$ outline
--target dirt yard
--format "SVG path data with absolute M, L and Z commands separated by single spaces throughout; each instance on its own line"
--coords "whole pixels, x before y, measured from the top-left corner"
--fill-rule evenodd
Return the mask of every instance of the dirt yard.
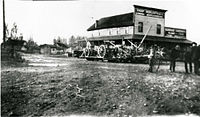
M 1 66 L 1 116 L 57 116 L 82 115 L 120 117 L 129 117 L 153 115 L 178 115 L 182 114 L 185 115 L 192 114 L 200 116 L 200 76 L 192 74 L 185 74 L 183 63 L 178 63 L 177 70 L 175 73 L 171 73 L 168 69 L 169 65 L 162 65 L 160 68 L 158 73 L 147 73 L 148 65 L 144 64 L 134 64 L 112 63 L 93 61 L 87 61 L 83 59 L 72 58 L 50 57 L 39 55 L 24 55 L 24 58 L 29 61 L 29 65 L 22 67 L 23 66 L 17 67 Z

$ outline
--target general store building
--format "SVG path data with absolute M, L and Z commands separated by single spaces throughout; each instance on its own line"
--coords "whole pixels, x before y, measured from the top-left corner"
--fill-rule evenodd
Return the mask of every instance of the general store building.
M 134 12 L 123 14 L 107 17 L 102 18 L 98 20 L 91 26 L 86 30 L 90 33 L 90 37 L 88 39 L 92 44 L 99 45 L 103 44 L 106 41 L 112 41 L 116 44 L 121 44 L 123 40 L 124 41 L 126 45 L 130 45 L 129 41 L 130 41 L 136 44 L 139 44 L 145 35 L 146 33 L 147 35 L 144 41 L 143 46 L 147 47 L 153 44 L 156 44 L 162 47 L 170 48 L 173 47 L 178 44 L 183 48 L 192 44 L 192 42 L 186 38 L 186 29 L 179 28 L 167 27 L 165 25 L 165 13 L 168 11 L 161 9 L 148 7 L 136 5 L 134 5 Z

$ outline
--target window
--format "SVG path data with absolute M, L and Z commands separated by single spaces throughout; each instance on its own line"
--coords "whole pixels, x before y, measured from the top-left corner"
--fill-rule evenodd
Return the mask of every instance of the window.
M 125 34 L 128 34 L 128 32 L 126 28 L 125 30 Z
M 109 30 L 109 35 L 111 35 L 111 30 Z
M 161 25 L 159 24 L 157 24 L 157 34 L 161 34 Z
M 143 32 L 143 22 L 138 22 L 138 32 Z

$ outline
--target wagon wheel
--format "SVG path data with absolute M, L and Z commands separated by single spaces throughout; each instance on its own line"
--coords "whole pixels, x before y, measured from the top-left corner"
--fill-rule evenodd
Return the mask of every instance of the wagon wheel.
M 104 45 L 100 45 L 102 46 L 99 46 L 98 51 L 98 55 L 99 57 L 103 57 L 103 59 L 106 53 L 106 49 Z
M 90 49 L 86 48 L 85 49 L 85 57 L 88 57 L 90 53 Z

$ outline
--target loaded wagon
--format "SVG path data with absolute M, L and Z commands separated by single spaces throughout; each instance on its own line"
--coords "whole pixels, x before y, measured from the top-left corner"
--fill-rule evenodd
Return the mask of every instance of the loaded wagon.
M 148 62 L 152 55 L 151 48 L 154 46 L 156 46 L 155 51 L 156 51 L 155 54 L 156 62 L 158 62 L 162 59 L 164 59 L 165 55 L 163 50 L 165 49 L 158 46 L 154 45 L 152 45 L 144 46 L 143 41 L 144 43 L 145 38 L 148 33 L 148 30 L 140 42 L 136 43 L 133 43 L 132 40 L 125 39 L 117 40 L 118 41 L 110 40 L 104 40 L 100 42 L 96 43 L 88 41 L 90 40 L 85 39 L 86 46 L 83 49 L 82 53 L 80 57 L 82 58 L 86 58 L 88 60 L 98 60 L 112 62 L 117 62 L 136 63 L 148 63 Z

